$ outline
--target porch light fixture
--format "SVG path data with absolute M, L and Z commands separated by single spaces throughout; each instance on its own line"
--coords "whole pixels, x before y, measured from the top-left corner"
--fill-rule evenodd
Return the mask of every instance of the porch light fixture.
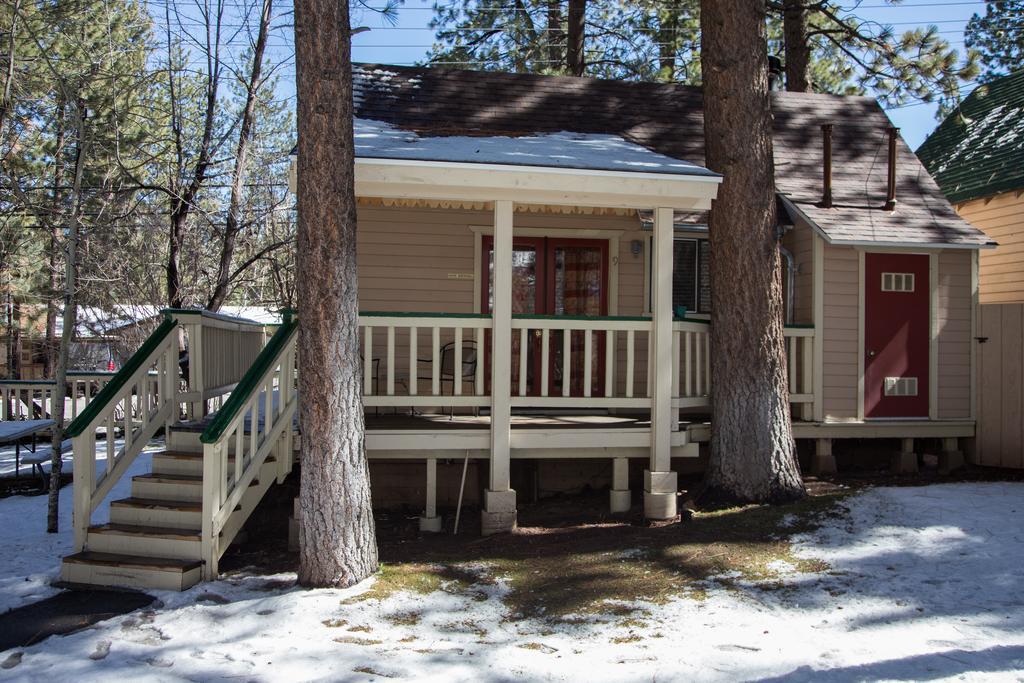
M 642 254 L 643 244 L 642 240 L 632 240 L 630 244 L 631 253 L 634 257 L 638 257 Z

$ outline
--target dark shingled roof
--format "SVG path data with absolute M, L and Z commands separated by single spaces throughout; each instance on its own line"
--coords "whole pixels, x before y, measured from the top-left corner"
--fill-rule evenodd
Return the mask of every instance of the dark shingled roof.
M 679 85 L 383 65 L 358 64 L 354 66 L 354 100 L 356 117 L 382 121 L 426 135 L 512 135 L 565 131 L 617 135 L 659 153 L 704 165 L 702 96 L 699 88 Z M 775 92 L 772 100 L 777 188 L 834 243 L 852 243 L 985 245 L 989 239 L 958 216 L 910 149 L 900 140 L 897 173 L 897 210 L 885 212 L 887 129 L 892 123 L 873 98 Z M 821 125 L 833 122 L 833 209 L 817 208 L 822 183 Z
M 918 155 L 937 181 L 951 202 L 960 202 L 1024 188 L 1024 70 L 977 87 L 939 126 L 918 149 Z

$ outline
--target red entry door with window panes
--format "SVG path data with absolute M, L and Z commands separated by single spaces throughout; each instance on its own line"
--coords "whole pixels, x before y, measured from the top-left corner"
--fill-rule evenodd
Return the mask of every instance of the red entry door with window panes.
M 516 237 L 513 241 L 512 313 L 563 316 L 607 316 L 608 298 L 608 240 Z M 527 337 L 526 348 L 522 348 L 519 334 L 512 334 L 512 383 L 514 394 L 518 389 L 518 372 L 522 353 L 527 354 L 527 396 L 541 396 L 542 362 L 549 363 L 548 395 L 562 395 L 564 374 L 563 331 L 551 331 L 549 339 L 549 358 L 542 358 L 541 334 L 537 330 Z M 570 340 L 571 358 L 569 369 L 569 396 L 583 396 L 585 336 L 583 331 L 572 331 Z M 485 277 L 482 286 L 482 312 L 490 312 L 493 304 L 493 238 L 485 237 L 483 241 L 483 260 Z M 604 332 L 594 336 L 594 352 L 592 356 L 592 396 L 603 393 Z
M 869 418 L 920 418 L 929 416 L 929 339 L 930 335 L 929 260 L 928 255 L 885 253 L 865 253 L 864 368 L 864 415 Z

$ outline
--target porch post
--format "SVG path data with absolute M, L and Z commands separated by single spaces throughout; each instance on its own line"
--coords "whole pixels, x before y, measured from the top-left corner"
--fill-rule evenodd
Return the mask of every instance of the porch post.
M 671 470 L 672 398 L 672 377 L 674 365 L 672 355 L 672 297 L 673 209 L 658 207 L 655 211 L 652 265 L 653 269 L 652 290 L 653 295 L 651 341 L 652 356 L 651 369 L 651 441 L 650 468 L 644 473 L 644 515 L 650 519 L 668 519 L 676 516 L 677 474 Z
M 513 203 L 509 200 L 496 200 L 494 204 L 494 252 L 491 369 L 491 443 L 489 485 L 485 491 L 481 530 L 486 535 L 508 531 L 516 527 L 516 492 L 510 488 L 510 433 L 512 266 L 513 244 Z

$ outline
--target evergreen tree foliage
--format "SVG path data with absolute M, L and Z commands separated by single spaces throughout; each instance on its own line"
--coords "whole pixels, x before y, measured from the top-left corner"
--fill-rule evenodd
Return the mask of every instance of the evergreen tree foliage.
M 984 15 L 974 14 L 965 28 L 965 45 L 978 51 L 982 65 L 981 82 L 988 82 L 1002 75 L 1018 71 L 1024 68 L 1024 0 L 990 0 L 987 4 Z

